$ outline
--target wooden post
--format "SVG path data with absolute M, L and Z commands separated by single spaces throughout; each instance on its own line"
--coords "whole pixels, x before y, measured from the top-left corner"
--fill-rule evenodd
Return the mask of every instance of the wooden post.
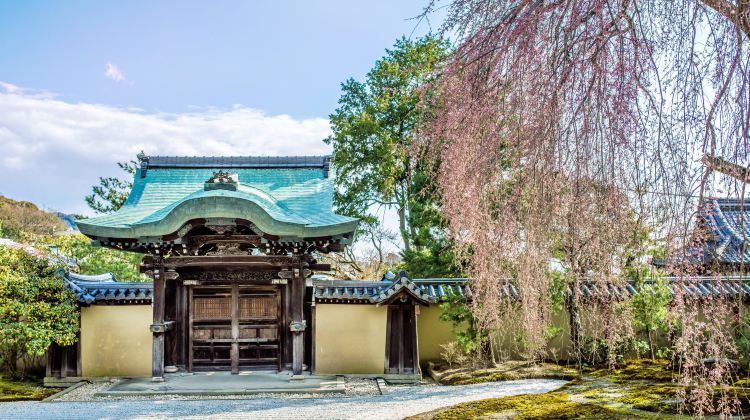
M 311 309 L 310 313 L 311 318 L 309 321 L 310 325 L 311 343 L 310 349 L 311 351 L 311 355 L 310 360 L 311 364 L 310 369 L 311 374 L 315 374 L 316 370 L 316 359 L 315 361 L 316 353 L 316 348 L 315 350 L 316 342 L 316 307 L 315 302 L 313 297 L 311 305 Z
M 65 379 L 68 375 L 70 353 L 69 355 L 70 346 L 61 346 L 61 367 L 60 371 L 61 371 L 60 377 Z
M 52 378 L 52 365 L 53 359 L 52 355 L 54 344 L 53 344 L 47 349 L 46 358 L 46 375 L 44 375 L 48 378 Z
M 152 349 L 152 381 L 160 382 L 164 380 L 164 333 L 163 329 L 165 309 L 165 272 L 162 258 L 159 256 L 157 269 L 154 273 L 153 292 L 153 321 L 152 330 L 153 334 Z M 157 330 L 160 326 L 162 330 Z
M 187 372 L 193 372 L 193 296 L 193 286 L 187 286 L 187 295 L 188 293 L 187 302 L 188 321 L 187 332 L 187 346 L 188 350 L 187 355 Z
M 239 374 L 239 345 L 238 341 L 239 337 L 239 284 L 235 282 L 232 286 L 231 301 L 232 318 L 231 323 L 231 334 L 232 340 L 230 352 L 231 364 L 231 374 Z
M 293 270 L 291 290 L 292 322 L 304 322 L 303 318 L 304 304 L 305 280 L 303 267 L 299 264 Z M 302 374 L 302 369 L 304 357 L 304 331 L 293 332 L 292 350 L 293 354 L 292 366 L 293 375 L 297 376 Z
M 175 365 L 184 369 L 186 364 L 185 353 L 186 348 L 185 341 L 185 327 L 184 327 L 186 319 L 184 306 L 185 290 L 181 283 L 177 283 L 175 287 L 176 292 L 175 303 L 176 301 L 175 318 L 175 329 L 174 336 L 176 355 L 175 361 L 173 362 Z
M 413 355 L 414 367 L 414 373 L 421 375 L 421 371 L 419 355 L 418 329 L 418 324 L 419 306 L 415 303 L 412 307 L 414 324 L 413 331 L 413 345 L 414 351 Z

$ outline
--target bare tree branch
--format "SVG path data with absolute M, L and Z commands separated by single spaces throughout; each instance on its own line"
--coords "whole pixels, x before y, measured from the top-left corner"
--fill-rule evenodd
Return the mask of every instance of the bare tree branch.
M 720 157 L 711 156 L 706 153 L 701 160 L 704 165 L 714 171 L 719 172 L 745 183 L 750 183 L 750 168 L 739 165 L 728 161 Z

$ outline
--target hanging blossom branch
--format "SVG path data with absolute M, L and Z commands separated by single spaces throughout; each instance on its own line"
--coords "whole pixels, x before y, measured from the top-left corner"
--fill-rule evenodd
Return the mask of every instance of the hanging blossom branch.
M 750 119 L 750 62 L 748 25 L 750 10 L 749 1 L 573 0 L 453 0 L 443 30 L 458 38 L 457 49 L 434 87 L 437 93 L 426 99 L 434 116 L 422 133 L 423 147 L 438 165 L 436 177 L 441 190 L 443 209 L 462 261 L 473 278 L 474 312 L 484 325 L 501 325 L 505 278 L 521 290 L 520 307 L 530 355 L 544 355 L 544 332 L 549 321 L 548 264 L 553 257 L 561 259 L 570 277 L 566 305 L 571 317 L 571 339 L 579 356 L 583 345 L 579 287 L 583 281 L 618 282 L 633 247 L 643 246 L 637 233 L 646 224 L 665 238 L 672 251 L 687 247 L 697 202 L 721 182 L 699 163 L 704 153 L 746 165 Z M 735 349 L 720 324 L 685 336 L 709 338 L 700 345 L 682 346 L 694 361 L 705 355 L 727 358 Z M 628 332 L 614 321 L 606 335 L 610 343 L 618 339 L 612 331 Z M 717 305 L 716 319 L 730 318 L 729 305 Z M 437 7 L 431 2 L 425 13 Z

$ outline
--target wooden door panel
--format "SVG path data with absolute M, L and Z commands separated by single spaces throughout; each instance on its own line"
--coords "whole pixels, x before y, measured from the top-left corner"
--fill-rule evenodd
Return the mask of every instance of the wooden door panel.
M 198 297 L 194 298 L 193 309 L 195 320 L 218 319 L 224 319 L 231 320 L 231 297 Z
M 280 298 L 278 290 L 245 286 L 241 287 L 197 287 L 192 289 L 190 306 L 191 314 L 190 339 L 193 370 L 223 370 L 244 368 L 277 369 L 279 365 L 280 349 L 279 333 L 280 307 Z M 232 301 L 236 302 L 237 308 L 233 308 Z
M 245 319 L 272 320 L 276 320 L 278 316 L 277 311 L 278 302 L 275 295 L 246 295 L 240 297 L 240 318 Z
M 417 361 L 416 352 L 416 323 L 414 305 L 393 305 L 388 308 L 388 323 L 386 353 L 386 360 L 385 373 L 402 374 L 415 374 Z

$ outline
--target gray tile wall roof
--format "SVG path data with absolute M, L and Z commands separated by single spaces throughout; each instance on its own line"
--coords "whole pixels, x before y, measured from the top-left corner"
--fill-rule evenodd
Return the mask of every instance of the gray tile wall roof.
M 112 273 L 106 273 L 99 275 L 92 276 L 79 274 L 70 272 L 64 272 L 64 279 L 67 287 L 75 293 L 79 302 L 85 304 L 150 304 L 152 299 L 153 283 L 149 282 L 121 282 L 116 279 Z
M 323 303 L 377 303 L 383 300 L 384 292 L 393 287 L 394 281 L 313 280 L 315 301 Z M 726 277 L 719 279 L 711 276 L 690 279 L 678 278 L 667 278 L 672 295 L 679 293 L 689 299 L 726 298 L 750 301 L 750 278 Z M 468 279 L 414 279 L 408 281 L 432 302 L 439 302 L 453 295 L 472 297 Z M 633 284 L 617 285 L 612 283 L 584 282 L 580 284 L 581 296 L 585 299 L 623 299 L 631 297 L 640 292 Z M 508 283 L 501 288 L 503 294 L 512 299 L 519 298 L 519 291 L 513 284 Z M 653 287 L 654 281 L 646 281 L 642 290 L 649 290 Z
M 389 297 L 402 290 L 425 302 L 438 303 L 456 295 L 471 298 L 471 291 L 467 279 L 406 279 L 401 277 L 393 281 L 329 280 L 313 280 L 313 297 L 317 303 L 327 303 L 376 304 L 384 301 Z M 73 273 L 65 273 L 66 285 L 77 294 L 79 302 L 87 304 L 110 303 L 135 304 L 150 303 L 152 298 L 153 284 L 149 282 L 119 282 L 109 273 L 97 276 L 85 276 Z M 668 278 L 669 287 L 673 294 L 681 293 L 686 299 L 708 299 L 713 298 L 750 300 L 750 278 L 726 277 L 720 280 L 711 276 L 691 279 Z M 581 295 L 585 300 L 614 299 L 626 299 L 641 292 L 633 284 L 617 285 L 609 283 L 585 282 L 580 284 Z M 516 300 L 519 296 L 519 290 L 512 284 L 506 284 L 502 289 L 503 295 Z M 643 287 L 644 292 L 653 288 L 654 281 L 647 281 Z

